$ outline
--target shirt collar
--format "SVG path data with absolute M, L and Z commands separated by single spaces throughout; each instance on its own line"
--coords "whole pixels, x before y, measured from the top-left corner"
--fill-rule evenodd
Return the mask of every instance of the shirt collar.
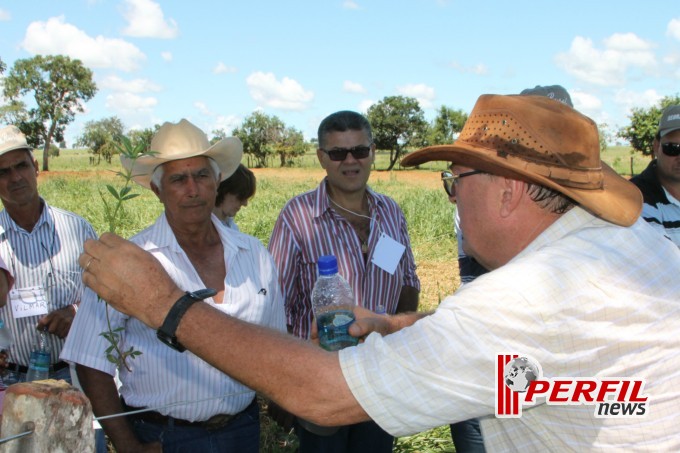
M 49 229 L 54 229 L 54 219 L 51 213 L 51 209 L 52 209 L 44 199 L 40 198 L 42 206 L 42 210 L 38 220 L 33 230 L 29 233 L 18 225 L 10 216 L 6 209 L 3 209 L 0 213 L 4 220 L 0 224 L 0 235 L 4 234 L 7 230 L 13 230 L 16 232 L 30 234 L 40 229 L 44 223 Z
M 324 177 L 316 191 L 315 202 L 313 208 L 313 217 L 317 218 L 330 211 L 332 207 L 329 198 L 327 188 L 327 177 Z M 376 205 L 377 206 L 382 206 L 382 201 L 371 188 L 367 184 L 366 190 L 369 207 L 369 212 L 373 212 Z

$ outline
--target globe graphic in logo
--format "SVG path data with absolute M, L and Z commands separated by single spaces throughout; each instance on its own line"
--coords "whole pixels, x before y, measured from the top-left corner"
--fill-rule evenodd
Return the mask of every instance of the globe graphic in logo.
M 504 376 L 505 384 L 513 391 L 521 393 L 526 392 L 531 382 L 540 378 L 540 373 L 538 364 L 532 360 L 526 357 L 517 357 L 506 364 L 504 368 Z

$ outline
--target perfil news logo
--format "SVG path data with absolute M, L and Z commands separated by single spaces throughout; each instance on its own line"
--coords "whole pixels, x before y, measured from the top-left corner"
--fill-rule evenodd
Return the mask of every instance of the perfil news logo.
M 601 418 L 641 417 L 647 414 L 649 397 L 642 394 L 645 384 L 644 379 L 618 378 L 571 377 L 561 378 L 544 378 L 540 364 L 532 358 L 515 354 L 498 354 L 496 364 L 496 401 L 495 414 L 497 418 L 519 418 L 522 414 L 522 407 L 536 404 L 536 398 L 544 398 L 547 405 L 594 405 L 594 417 Z

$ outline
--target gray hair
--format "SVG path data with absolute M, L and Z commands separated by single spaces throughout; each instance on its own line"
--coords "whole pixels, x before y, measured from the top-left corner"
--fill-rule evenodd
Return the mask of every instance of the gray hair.
M 564 214 L 576 205 L 576 202 L 570 198 L 555 190 L 533 183 L 527 183 L 527 187 L 526 191 L 529 196 L 540 208 L 545 209 L 554 214 Z
M 151 184 L 155 185 L 160 191 L 161 187 L 161 182 L 163 174 L 163 163 L 154 168 L 151 178 Z M 212 169 L 216 182 L 219 182 L 219 180 L 221 173 L 220 169 L 216 161 L 211 158 L 206 156 L 208 160 L 211 169 Z

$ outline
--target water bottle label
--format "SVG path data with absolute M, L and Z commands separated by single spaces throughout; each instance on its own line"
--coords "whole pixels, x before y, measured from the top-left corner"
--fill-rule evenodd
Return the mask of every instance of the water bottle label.
M 326 312 L 318 316 L 317 323 L 320 347 L 330 351 L 334 351 L 342 349 L 348 346 L 355 346 L 358 342 L 358 338 L 353 337 L 348 333 L 348 329 L 355 319 L 353 312 L 346 310 Z
M 30 363 L 29 367 L 39 371 L 49 371 L 50 361 L 50 353 L 41 351 L 32 351 L 30 359 Z

